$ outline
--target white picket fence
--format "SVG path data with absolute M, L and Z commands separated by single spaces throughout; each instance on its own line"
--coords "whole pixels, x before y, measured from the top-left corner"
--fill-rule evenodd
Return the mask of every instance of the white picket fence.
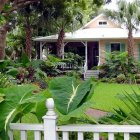
M 48 109 L 48 111 L 44 117 L 43 116 L 44 123 L 42 124 L 29 124 L 11 123 L 10 126 L 9 136 L 10 140 L 14 140 L 14 136 L 13 131 L 15 130 L 19 130 L 20 132 L 20 140 L 27 140 L 27 131 L 34 131 L 34 140 L 59 140 L 69 140 L 69 133 L 72 132 L 76 132 L 77 134 L 77 140 L 84 140 L 84 133 L 87 132 L 91 132 L 93 135 L 93 140 L 100 140 L 100 134 L 103 133 L 107 133 L 108 135 L 108 140 L 115 140 L 115 134 L 122 133 L 123 133 L 123 139 L 126 140 L 130 140 L 130 134 L 135 133 L 140 133 L 140 126 L 136 125 L 88 125 L 84 124 L 78 125 L 71 125 L 57 126 L 56 120 L 57 122 L 57 116 L 55 112 L 54 111 L 54 102 L 52 98 L 51 98 L 47 100 L 46 105 Z M 58 132 L 62 133 L 62 136 L 58 138 Z M 41 135 L 43 131 L 43 138 Z

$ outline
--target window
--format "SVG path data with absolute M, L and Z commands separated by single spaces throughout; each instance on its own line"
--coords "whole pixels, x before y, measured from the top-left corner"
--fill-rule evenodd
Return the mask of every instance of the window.
M 111 43 L 111 52 L 116 51 L 120 51 L 120 43 Z
M 99 25 L 103 26 L 107 25 L 107 21 L 99 21 Z

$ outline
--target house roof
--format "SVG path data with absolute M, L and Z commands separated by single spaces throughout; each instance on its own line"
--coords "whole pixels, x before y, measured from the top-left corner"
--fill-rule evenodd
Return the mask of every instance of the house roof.
M 95 41 L 106 39 L 124 39 L 128 38 L 128 32 L 127 30 L 122 28 L 119 26 L 114 24 L 115 25 L 101 26 L 97 25 L 98 21 L 98 19 L 104 19 L 104 15 L 102 14 L 92 20 L 84 26 L 78 30 L 72 33 L 66 33 L 65 36 L 64 40 L 67 41 L 87 41 L 93 40 L 92 41 L 96 40 Z M 58 35 L 50 35 L 52 36 L 39 37 L 32 39 L 35 41 L 39 41 L 52 42 L 56 42 Z M 138 32 L 133 34 L 134 38 L 140 38 L 140 32 Z M 110 22 L 112 22 L 109 21 L 111 25 L 113 23 Z M 95 23 L 97 24 L 94 24 Z

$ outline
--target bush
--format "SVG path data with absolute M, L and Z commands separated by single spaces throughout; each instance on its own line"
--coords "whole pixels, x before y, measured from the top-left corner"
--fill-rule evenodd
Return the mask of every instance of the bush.
M 140 79 L 140 74 L 136 74 L 135 77 L 136 79 Z
M 100 73 L 99 77 L 102 78 L 110 78 L 108 79 L 116 78 L 117 82 L 122 83 L 128 79 L 127 81 L 129 82 L 130 81 L 134 82 L 134 80 L 132 80 L 132 77 L 136 74 L 140 72 L 140 63 L 132 58 L 128 57 L 128 54 L 125 52 L 121 53 L 123 52 L 111 52 L 113 53 L 108 53 L 107 55 L 106 62 L 102 65 L 99 67 L 100 71 Z M 122 75 L 119 74 L 124 74 Z
M 7 76 L 1 73 L 0 74 L 0 88 L 10 87 L 9 86 L 11 85 L 10 81 Z
M 119 83 L 124 83 L 126 80 L 126 78 L 124 74 L 120 74 L 116 77 L 116 81 Z
M 68 77 L 73 77 L 77 79 L 80 79 L 82 75 L 81 74 L 80 72 L 75 71 L 71 71 L 66 74 Z

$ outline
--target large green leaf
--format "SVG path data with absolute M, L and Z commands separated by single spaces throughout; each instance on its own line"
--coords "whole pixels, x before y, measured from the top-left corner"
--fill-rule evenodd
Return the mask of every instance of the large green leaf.
M 4 101 L 5 94 L 4 96 L 4 94 L 0 94 L 0 103 Z
M 37 103 L 35 108 L 35 112 L 34 112 L 39 122 L 42 122 L 42 116 L 44 116 L 46 114 L 47 110 L 46 106 L 45 105 L 46 100 L 42 101 L 41 101 Z M 48 90 L 44 90 L 42 94 L 44 94 L 44 95 L 46 99 L 51 97 L 51 95 Z
M 52 96 L 54 99 L 56 107 L 61 113 L 66 115 L 67 114 L 73 111 L 83 104 L 86 100 L 87 98 L 88 100 L 90 95 L 91 96 L 90 92 L 92 87 L 92 84 L 90 80 L 84 82 L 80 84 L 77 82 L 75 78 L 71 77 L 60 77 L 52 80 L 49 85 L 49 88 L 52 94 Z
M 29 106 L 27 105 L 33 103 L 35 104 L 37 102 L 43 101 L 47 98 L 41 94 L 32 94 L 33 91 L 37 89 L 38 88 L 32 85 L 25 85 L 23 86 L 14 86 L 9 88 L 1 89 L 0 88 L 0 93 L 4 94 L 5 96 L 4 101 L 0 103 L 0 131 L 5 130 L 9 122 L 9 121 L 13 121 L 10 119 L 13 118 L 14 120 L 13 114 L 14 116 L 18 115 L 15 113 L 18 113 L 23 110 L 25 111 L 23 107 Z

